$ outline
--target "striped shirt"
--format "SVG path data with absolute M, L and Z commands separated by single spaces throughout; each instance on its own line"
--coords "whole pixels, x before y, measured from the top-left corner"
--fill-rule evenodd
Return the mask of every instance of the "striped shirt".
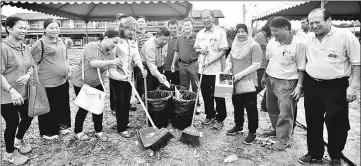
M 144 32 L 146 33 L 144 33 L 137 31 L 135 37 L 136 41 L 137 39 L 139 52 L 141 52 L 141 50 L 144 44 L 149 38 L 153 36 L 152 33 L 151 33 L 147 31 Z

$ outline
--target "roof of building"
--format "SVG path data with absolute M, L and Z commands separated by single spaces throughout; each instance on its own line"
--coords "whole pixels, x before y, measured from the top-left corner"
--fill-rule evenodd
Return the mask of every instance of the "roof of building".
M 223 12 L 220 10 L 211 10 L 214 12 L 215 18 L 224 18 Z M 198 18 L 202 17 L 200 15 L 203 10 L 193 10 L 192 13 L 193 18 Z
M 61 19 L 66 19 L 64 18 L 58 17 L 56 16 L 48 15 L 44 13 L 17 13 L 10 16 L 12 16 L 12 17 L 16 16 L 28 21 L 31 20 L 44 20 L 48 18 Z

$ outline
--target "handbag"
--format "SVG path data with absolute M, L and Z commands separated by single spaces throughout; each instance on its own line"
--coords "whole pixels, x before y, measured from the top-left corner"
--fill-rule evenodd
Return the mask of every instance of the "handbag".
M 46 90 L 44 85 L 40 83 L 38 75 L 38 70 L 37 66 L 34 66 L 34 76 L 32 80 L 30 82 L 29 80 L 28 95 L 28 99 L 29 103 L 28 108 L 28 115 L 29 117 L 33 117 L 45 114 L 49 112 L 50 112 L 50 107 L 49 102 L 47 96 Z
M 254 85 L 253 77 L 249 78 L 242 78 L 241 80 L 234 82 L 234 94 L 242 94 L 254 92 L 256 91 L 256 89 Z
M 82 61 L 82 73 L 83 85 L 81 89 L 74 102 L 76 105 L 92 113 L 97 114 L 97 115 L 102 114 L 105 104 L 105 96 L 106 98 L 105 88 L 101 77 L 99 68 L 97 68 L 97 73 L 102 86 L 104 91 L 101 91 L 88 85 L 84 83 L 84 56 L 83 54 Z M 98 55 L 98 50 L 97 53 Z

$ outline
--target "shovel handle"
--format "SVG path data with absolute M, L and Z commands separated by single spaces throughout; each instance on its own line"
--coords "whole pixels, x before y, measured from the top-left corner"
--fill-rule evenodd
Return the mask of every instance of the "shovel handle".
M 208 66 L 205 66 L 203 70 L 202 71 L 199 82 L 197 86 L 198 86 L 197 89 L 196 99 L 194 108 L 193 113 L 191 124 L 192 127 L 194 124 L 194 120 L 197 107 L 199 97 L 200 89 L 201 84 L 204 71 Z
M 129 81 L 129 82 L 134 90 L 135 90 L 135 93 L 138 98 L 139 102 L 140 100 L 141 106 L 142 106 L 144 111 L 149 119 L 151 123 L 153 128 L 156 129 L 157 129 L 157 128 L 154 123 L 148 112 L 148 111 L 143 102 L 140 96 L 139 95 L 139 94 L 130 80 Z
M 144 82 L 144 87 L 145 93 L 144 91 L 145 99 L 145 105 L 147 111 L 148 109 L 148 105 L 147 90 L 147 82 L 146 78 L 143 78 Z M 148 119 L 146 116 L 146 124 L 148 127 Z

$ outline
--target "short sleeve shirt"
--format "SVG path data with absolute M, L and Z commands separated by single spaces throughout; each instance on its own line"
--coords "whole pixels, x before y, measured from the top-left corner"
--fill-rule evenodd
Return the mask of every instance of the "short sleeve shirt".
M 32 59 L 30 48 L 28 46 L 21 42 L 20 45 L 13 43 L 8 38 L 3 41 L 2 45 L 1 54 L 1 73 L 5 78 L 8 83 L 21 95 L 23 99 L 27 99 L 27 92 L 28 84 L 21 86 L 16 83 L 16 80 L 21 76 L 25 75 L 29 69 L 34 65 L 33 57 Z M 1 88 L 1 104 L 5 104 L 12 103 L 12 99 L 10 93 L 5 89 Z
M 195 51 L 194 46 L 197 34 L 193 32 L 191 36 L 187 38 L 188 37 L 184 34 L 178 38 L 173 49 L 179 53 L 179 57 L 182 61 L 187 62 L 189 62 L 197 59 L 198 57 L 197 53 Z
M 360 65 L 360 43 L 357 39 L 355 35 L 348 30 L 332 27 L 331 28 L 330 32 L 324 36 L 321 42 L 317 39 L 314 33 L 309 37 L 307 38 L 306 47 L 307 49 L 306 54 L 307 58 L 306 71 L 311 77 L 318 79 L 326 79 L 326 80 L 339 78 L 349 76 L 351 75 L 351 69 L 352 65 Z
M 294 79 L 298 79 L 298 70 L 305 70 L 306 59 L 305 50 L 306 50 L 304 42 L 301 41 L 294 35 L 291 44 L 281 44 L 273 38 L 268 42 L 266 53 L 266 57 L 269 61 L 266 71 L 268 75 L 275 78 L 289 80 Z
M 199 55 L 199 73 L 201 72 L 202 66 L 204 62 L 209 62 L 215 57 L 219 54 L 220 51 L 226 51 L 228 48 L 227 38 L 226 33 L 223 29 L 218 27 L 219 26 L 214 26 L 207 30 L 204 28 L 198 32 L 194 47 L 196 49 L 204 49 L 210 52 L 206 56 L 202 55 Z M 221 59 L 220 59 L 210 65 L 204 72 L 205 75 L 215 75 L 220 72 L 221 72 Z
M 89 62 L 93 60 L 110 60 L 115 59 L 115 56 L 113 51 L 112 50 L 106 51 L 101 48 L 101 46 L 100 42 L 89 42 L 84 48 L 84 54 L 82 58 L 84 59 L 84 83 L 87 84 L 92 87 L 96 87 L 96 86 L 100 85 L 100 82 L 98 74 L 97 69 L 90 66 Z M 72 75 L 72 81 L 75 87 L 81 87 L 83 86 L 82 73 L 82 62 L 81 60 L 79 64 L 76 68 Z M 108 70 L 110 66 L 105 66 L 107 67 L 100 68 L 100 74 Z

